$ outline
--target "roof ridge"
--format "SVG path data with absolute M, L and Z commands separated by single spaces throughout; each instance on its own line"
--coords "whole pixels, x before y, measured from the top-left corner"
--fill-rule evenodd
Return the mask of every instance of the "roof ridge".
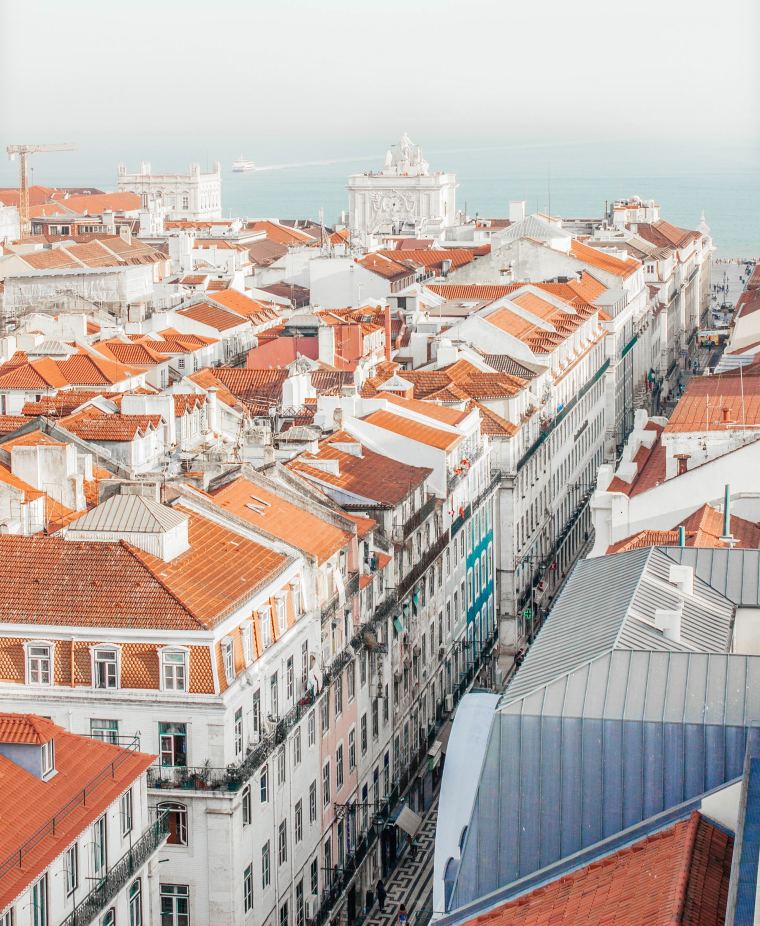
M 692 864 L 696 847 L 697 835 L 701 818 L 700 814 L 696 809 L 691 815 L 689 820 L 683 859 L 677 882 L 674 903 L 675 908 L 672 912 L 673 920 L 682 923 L 684 910 L 686 904 Z
M 178 605 L 197 623 L 199 627 L 205 630 L 209 629 L 207 624 L 184 602 L 179 597 L 150 567 L 141 556 L 144 552 L 124 539 L 117 541 L 151 576 Z

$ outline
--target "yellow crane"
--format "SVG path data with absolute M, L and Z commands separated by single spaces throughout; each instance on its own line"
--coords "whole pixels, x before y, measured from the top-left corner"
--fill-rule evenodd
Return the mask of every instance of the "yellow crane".
M 42 152 L 69 151 L 77 150 L 75 145 L 66 143 L 58 144 L 31 144 L 9 145 L 6 150 L 10 159 L 15 160 L 17 156 L 20 161 L 19 212 L 21 237 L 27 236 L 29 229 L 29 192 L 27 162 L 30 154 Z

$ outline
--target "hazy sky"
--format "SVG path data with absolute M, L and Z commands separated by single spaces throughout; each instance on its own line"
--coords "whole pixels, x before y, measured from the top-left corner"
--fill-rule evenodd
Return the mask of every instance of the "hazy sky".
M 634 0 L 456 0 L 128 0 L 0 0 L 0 143 L 73 141 L 83 162 L 149 159 L 155 168 L 176 169 L 192 160 L 227 159 L 243 151 L 259 163 L 379 153 L 404 130 L 427 147 L 508 143 L 646 140 L 651 143 L 718 141 L 751 151 L 760 136 L 760 2 L 756 0 Z M 0 179 L 14 176 L 3 154 Z

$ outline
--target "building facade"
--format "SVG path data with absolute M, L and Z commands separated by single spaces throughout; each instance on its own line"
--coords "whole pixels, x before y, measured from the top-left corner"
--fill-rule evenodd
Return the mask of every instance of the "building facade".
M 118 190 L 135 193 L 141 196 L 145 210 L 152 204 L 164 210 L 166 220 L 213 220 L 221 218 L 221 165 L 215 161 L 212 171 L 203 173 L 198 163 L 191 164 L 187 174 L 153 174 L 149 163 L 143 161 L 138 172 L 128 173 L 126 165 L 120 164 L 117 171 Z

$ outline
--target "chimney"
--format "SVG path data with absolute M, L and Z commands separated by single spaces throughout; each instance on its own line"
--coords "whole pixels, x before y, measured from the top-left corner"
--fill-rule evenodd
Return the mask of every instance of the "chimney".
M 730 407 L 726 406 L 722 406 L 722 422 L 726 424 L 729 420 Z
M 726 484 L 724 488 L 723 534 L 720 539 L 724 542 L 731 548 L 736 545 L 736 540 L 731 533 L 730 520 L 730 484 Z
M 104 226 L 107 233 L 112 235 L 116 234 L 115 216 L 113 210 L 104 210 L 102 213 L 102 223 Z
M 508 215 L 510 222 L 517 222 L 522 220 L 525 218 L 526 210 L 526 201 L 524 200 L 516 201 L 518 200 L 509 201 L 509 210 Z
M 339 406 L 335 408 L 333 415 L 333 419 L 335 430 L 341 430 L 343 427 L 343 409 Z
M 384 329 L 385 343 L 384 348 L 386 361 L 391 361 L 392 357 L 392 338 L 391 315 L 390 305 L 386 304 L 384 307 Z
M 119 235 L 124 242 L 128 244 L 128 245 L 132 243 L 132 235 L 130 227 L 127 225 L 119 225 Z
M 669 568 L 669 582 L 680 590 L 685 595 L 693 595 L 694 575 L 693 567 L 687 565 L 675 564 Z
M 268 466 L 273 465 L 275 461 L 275 453 L 274 448 L 272 444 L 266 444 L 263 449 L 263 465 Z
M 688 471 L 688 466 L 687 462 L 690 457 L 690 454 L 681 453 L 679 454 L 675 454 L 674 457 L 677 461 L 677 475 L 679 476 L 684 474 Z
M 656 609 L 654 613 L 654 623 L 656 628 L 662 631 L 665 638 L 674 642 L 680 642 L 681 632 L 682 604 L 676 610 Z
M 211 387 L 207 390 L 206 403 L 206 416 L 208 431 L 219 433 L 219 416 L 218 393 L 217 387 Z
M 321 325 L 318 330 L 318 357 L 319 361 L 330 366 L 334 366 L 335 356 L 335 333 L 333 327 L 329 325 Z

